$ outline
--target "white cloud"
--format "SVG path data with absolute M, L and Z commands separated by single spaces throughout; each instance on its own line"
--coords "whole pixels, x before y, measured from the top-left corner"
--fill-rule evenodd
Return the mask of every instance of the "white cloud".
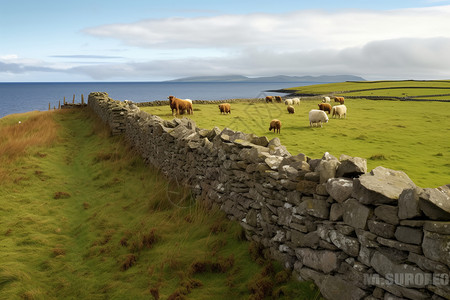
M 1 55 L 0 57 L 0 61 L 1 60 L 5 61 L 14 60 L 18 58 L 18 55 L 14 54 L 9 54 L 5 55 Z
M 341 49 L 354 46 L 361 46 L 375 40 L 381 40 L 403 38 L 426 38 L 444 36 L 450 36 L 450 23 L 448 19 L 450 12 L 450 6 L 438 6 L 434 7 L 405 9 L 386 11 L 358 10 L 345 10 L 334 12 L 328 12 L 319 10 L 299 11 L 283 14 L 270 14 L 266 13 L 241 15 L 224 15 L 208 17 L 151 19 L 129 24 L 116 24 L 106 25 L 84 29 L 85 33 L 95 36 L 120 40 L 124 44 L 138 47 L 151 48 L 179 49 L 188 48 L 215 48 L 240 49 L 249 47 L 300 50 L 327 48 Z
M 235 55 L 219 58 L 215 57 L 156 60 L 139 63 L 133 63 L 96 66 L 84 66 L 71 69 L 71 72 L 87 74 L 97 80 L 118 79 L 124 79 L 132 77 L 147 78 L 158 76 L 169 78 L 176 78 L 195 75 L 207 75 L 240 74 L 250 76 L 293 75 L 351 74 L 363 76 L 368 79 L 384 78 L 415 78 L 419 79 L 450 78 L 450 61 L 447 56 L 450 51 L 450 38 L 409 39 L 397 39 L 371 42 L 361 47 L 351 47 L 343 49 L 327 49 L 300 51 L 294 51 L 282 53 L 265 49 L 261 50 L 247 49 Z

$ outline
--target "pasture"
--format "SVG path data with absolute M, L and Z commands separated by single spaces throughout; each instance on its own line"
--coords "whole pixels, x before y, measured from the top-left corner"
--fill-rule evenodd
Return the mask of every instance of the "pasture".
M 407 98 L 413 100 L 427 100 L 431 99 L 443 101 L 450 101 L 450 80 L 419 81 L 413 80 L 406 80 L 402 81 L 369 81 L 347 82 L 323 84 L 314 85 L 299 87 L 287 88 L 286 91 L 301 95 L 332 95 L 356 98 L 368 98 L 375 97 L 387 99 L 392 99 L 393 97 L 402 98 Z
M 450 103 L 434 102 L 376 101 L 361 99 L 346 99 L 345 104 L 348 110 L 346 119 L 334 119 L 329 115 L 330 120 L 321 128 L 309 128 L 308 110 L 318 109 L 319 97 L 308 97 L 309 101 L 302 99 L 301 104 L 295 107 L 295 114 L 289 114 L 284 103 L 253 103 L 241 102 L 231 104 L 231 114 L 220 114 L 218 104 L 194 104 L 194 114 L 181 116 L 193 119 L 200 128 L 212 129 L 215 125 L 221 129 L 228 127 L 235 130 L 271 138 L 278 137 L 292 155 L 303 153 L 312 158 L 320 158 L 326 151 L 337 157 L 343 154 L 366 158 L 369 171 L 379 165 L 396 170 L 404 171 L 419 187 L 436 187 L 450 183 L 450 120 L 449 115 Z M 172 119 L 171 109 L 167 106 L 141 107 L 142 110 L 166 119 Z M 282 121 L 281 134 L 276 134 L 268 129 L 271 119 L 278 119 Z M 313 90 L 314 86 L 301 88 Z M 315 87 L 323 91 L 324 87 Z M 335 85 L 331 88 L 336 89 Z
M 247 242 L 238 223 L 229 221 L 221 211 L 204 207 L 199 203 L 194 203 L 186 190 L 176 187 L 155 170 L 146 165 L 140 157 L 128 148 L 122 137 L 110 137 L 108 129 L 85 109 L 11 115 L 0 120 L 0 299 L 234 299 L 271 297 L 281 299 L 321 299 L 319 292 L 311 282 L 298 283 L 278 264 L 268 260 L 256 244 Z

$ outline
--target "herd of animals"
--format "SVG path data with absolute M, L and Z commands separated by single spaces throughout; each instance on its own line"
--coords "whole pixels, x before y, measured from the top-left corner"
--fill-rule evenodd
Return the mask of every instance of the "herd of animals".
M 337 117 L 342 118 L 346 118 L 347 108 L 344 104 L 345 100 L 344 97 L 333 97 L 334 101 L 340 103 L 337 105 L 331 106 L 331 98 L 327 96 L 322 98 L 322 102 L 318 104 L 319 109 L 313 109 L 309 111 L 309 117 L 310 127 L 321 125 L 319 126 L 322 127 L 323 123 L 327 123 L 329 119 L 327 114 L 331 114 L 333 118 Z M 173 96 L 168 96 L 169 104 L 172 111 L 172 115 L 178 115 L 186 113 L 189 114 L 193 114 L 193 107 L 192 100 L 188 99 L 181 99 Z M 283 100 L 281 96 L 265 96 L 266 103 L 273 103 L 275 102 L 280 103 L 284 102 L 287 107 L 288 114 L 295 114 L 295 109 L 294 105 L 300 105 L 300 98 L 291 98 Z M 269 131 L 273 130 L 276 134 L 281 132 L 281 121 L 277 119 L 274 119 L 270 122 Z M 227 114 L 231 113 L 231 104 L 227 103 L 223 103 L 218 105 L 221 114 Z

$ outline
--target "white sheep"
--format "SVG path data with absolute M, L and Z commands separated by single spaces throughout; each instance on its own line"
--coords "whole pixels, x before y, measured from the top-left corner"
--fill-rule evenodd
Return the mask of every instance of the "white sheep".
M 310 128 L 314 124 L 320 123 L 320 127 L 322 127 L 322 123 L 327 123 L 328 121 L 328 117 L 325 111 L 313 109 L 309 111 L 309 116 Z
M 300 98 L 292 98 L 293 105 L 300 105 Z
M 322 102 L 324 103 L 328 103 L 332 101 L 331 100 L 330 97 L 326 96 L 322 98 Z
M 285 105 L 289 105 L 287 106 L 293 105 L 293 99 L 287 99 L 284 101 Z
M 345 105 L 335 105 L 337 106 L 333 106 L 331 112 L 333 118 L 335 118 L 335 116 L 339 116 L 340 119 L 343 115 L 343 117 L 346 118 L 347 109 Z

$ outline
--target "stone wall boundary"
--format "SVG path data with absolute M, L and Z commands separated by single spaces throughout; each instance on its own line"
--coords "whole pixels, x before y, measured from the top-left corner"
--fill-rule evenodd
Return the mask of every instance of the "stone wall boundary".
M 230 219 L 239 222 L 245 230 L 246 237 L 268 249 L 273 258 L 279 261 L 300 280 L 311 280 L 315 282 L 326 299 L 450 299 L 450 184 L 437 188 L 419 188 L 404 172 L 389 169 L 379 166 L 368 172 L 366 159 L 341 155 L 338 159 L 326 152 L 322 158 L 312 159 L 303 154 L 291 155 L 277 138 L 271 139 L 224 128 L 203 129 L 187 118 L 168 120 L 141 111 L 137 105 L 129 101 L 121 102 L 110 99 L 107 93 L 96 92 L 89 95 L 88 105 L 111 129 L 112 135 L 124 135 L 126 139 L 145 161 L 161 170 L 166 176 L 185 182 L 190 188 L 196 200 L 220 207 Z

